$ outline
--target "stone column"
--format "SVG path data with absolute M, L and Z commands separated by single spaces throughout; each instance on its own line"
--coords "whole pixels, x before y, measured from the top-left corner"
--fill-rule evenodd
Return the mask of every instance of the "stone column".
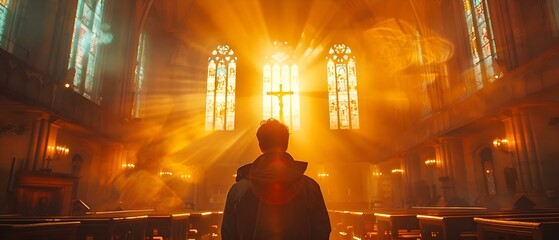
M 42 118 L 40 121 L 39 133 L 36 140 L 37 141 L 34 160 L 33 171 L 46 167 L 46 153 L 48 142 L 48 138 L 50 130 L 50 122 L 46 119 Z
M 414 187 L 418 185 L 416 184 L 420 178 L 419 172 L 421 167 L 419 158 L 416 154 L 404 153 L 403 160 L 404 161 L 403 168 L 404 172 L 403 185 L 405 187 L 403 196 L 405 202 L 405 206 L 410 206 L 410 204 L 414 205 L 418 194 L 414 191 Z M 419 190 L 421 189 L 416 189 Z
M 439 140 L 435 147 L 436 158 L 441 162 L 440 170 L 441 190 L 443 197 L 447 201 L 455 199 L 453 198 L 467 199 L 468 193 L 468 188 L 465 168 L 463 148 L 461 139 L 456 139 L 444 138 Z
M 29 137 L 29 141 L 27 149 L 27 154 L 24 166 L 24 171 L 32 171 L 35 169 L 36 165 L 35 155 L 37 148 L 37 141 L 39 134 L 40 130 L 41 120 L 39 117 L 33 119 L 33 122 L 31 128 L 31 132 Z
M 526 193 L 541 193 L 543 190 L 541 176 L 541 168 L 536 151 L 535 136 L 530 119 L 530 113 L 525 110 L 516 109 L 513 110 L 510 118 L 504 120 L 507 133 L 507 138 L 512 140 L 509 143 L 509 147 L 512 152 L 515 153 L 515 164 L 518 168 L 518 172 L 520 185 L 520 191 Z
M 48 115 L 43 113 L 37 112 L 25 112 L 26 115 L 33 119 L 33 122 L 31 128 L 31 132 L 29 137 L 29 141 L 27 149 L 27 154 L 24 166 L 24 171 L 35 171 L 42 167 L 42 158 L 44 155 L 44 150 L 46 150 L 46 138 L 48 135 Z

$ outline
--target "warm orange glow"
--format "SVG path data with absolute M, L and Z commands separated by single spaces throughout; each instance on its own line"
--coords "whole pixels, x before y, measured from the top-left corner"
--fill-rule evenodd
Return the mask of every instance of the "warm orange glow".
M 504 139 L 497 138 L 493 140 L 493 146 L 494 148 L 502 151 L 509 152 L 509 143 L 507 139 L 503 138 Z
M 425 160 L 425 165 L 428 166 L 434 166 L 436 167 L 440 165 L 440 161 L 439 161 L 435 159 L 427 159 L 429 160 Z
M 128 169 L 132 169 L 135 168 L 135 164 L 131 163 L 123 163 L 122 166 L 122 168 Z
M 451 42 L 443 38 L 435 36 L 425 36 L 419 35 L 419 29 L 411 24 L 404 21 L 397 21 L 393 19 L 389 19 L 376 25 L 372 28 L 368 30 L 365 34 L 370 46 L 375 46 L 371 49 L 377 57 L 377 61 L 381 61 L 388 71 L 399 71 L 413 65 L 417 65 L 438 63 L 443 63 L 453 55 L 454 51 L 454 47 Z
M 53 146 L 51 145 L 52 146 L 47 146 L 47 155 L 52 156 L 56 158 L 65 157 L 69 155 L 69 153 L 70 149 L 68 147 L 60 145 Z
M 190 34 L 183 34 L 188 45 L 166 49 L 168 45 L 159 45 L 154 51 L 171 52 L 174 56 L 166 56 L 162 64 L 153 58 L 148 70 L 150 77 L 146 87 L 150 91 L 146 98 L 140 127 L 126 134 L 131 142 L 137 143 L 137 149 L 131 149 L 131 153 L 119 160 L 116 172 L 106 188 L 115 188 L 121 195 L 119 200 L 128 208 L 144 204 L 161 209 L 181 207 L 196 197 L 194 190 L 214 185 L 229 186 L 235 182 L 231 177 L 236 168 L 253 160 L 260 154 L 255 133 L 262 116 L 263 101 L 262 76 L 263 56 L 274 41 L 288 41 L 296 54 L 300 81 L 299 91 L 301 107 L 301 131 L 293 131 L 290 136 L 289 152 L 298 160 L 309 162 L 309 171 L 319 164 L 354 159 L 365 162 L 370 162 L 368 150 L 383 147 L 376 145 L 378 136 L 370 133 L 378 130 L 373 123 L 367 122 L 365 131 L 351 131 L 352 141 L 344 137 L 333 137 L 330 128 L 323 126 L 320 117 L 328 112 L 328 102 L 323 95 L 328 91 L 325 73 L 325 56 L 333 43 L 340 40 L 321 33 L 328 32 L 328 22 L 336 21 L 338 9 L 321 3 L 311 4 L 308 16 L 309 23 L 297 23 L 301 28 L 299 38 L 278 39 L 277 29 L 268 29 L 266 16 L 260 5 L 270 4 L 266 1 L 230 1 L 235 3 L 242 2 L 242 7 L 232 4 L 224 4 L 217 15 L 215 11 L 215 4 L 208 4 L 204 1 L 194 1 L 195 10 L 184 22 Z M 190 52 L 198 49 L 204 56 L 217 44 L 229 44 L 233 46 L 238 58 L 237 89 L 235 100 L 235 122 L 234 131 L 205 131 L 206 93 L 208 62 L 192 60 Z M 382 176 L 383 172 L 370 170 L 365 166 L 362 175 L 341 175 L 338 168 L 317 169 L 306 174 L 318 177 L 325 196 L 337 201 L 345 199 L 349 192 L 346 184 L 360 181 L 359 177 Z M 446 56 L 453 53 L 445 47 L 443 39 L 431 39 L 424 49 L 431 61 L 444 61 Z M 365 98 L 380 97 L 403 103 L 408 102 L 404 91 L 359 96 Z M 189 37 L 197 34 L 202 39 L 214 39 L 217 32 L 225 36 L 234 36 L 227 42 L 216 42 L 207 47 L 201 42 L 194 41 Z M 209 32 L 207 25 L 197 19 L 199 13 L 209 22 L 219 23 Z M 134 168 L 122 175 L 121 163 L 134 163 Z M 356 44 L 352 49 L 356 56 L 364 56 L 363 47 Z M 400 66 L 407 59 L 400 59 L 395 55 L 389 55 Z M 350 198 L 361 196 L 352 186 Z M 289 22 L 284 22 L 282 31 L 289 32 Z M 218 165 L 227 165 L 230 169 L 216 170 Z M 380 45 L 385 51 L 390 48 L 389 43 Z M 371 47 L 376 43 L 374 39 L 368 39 Z M 226 194 L 227 189 L 219 189 L 221 195 Z M 178 179 L 180 186 L 170 185 Z M 201 184 L 201 181 L 213 181 L 209 184 Z M 358 74 L 364 73 L 368 70 L 363 68 Z M 368 66 L 365 60 L 358 63 Z M 389 168 L 382 170 L 390 175 Z M 394 25 L 392 30 L 397 31 L 398 26 Z M 176 36 L 181 37 L 181 33 L 176 31 Z
M 190 174 L 181 174 L 180 177 L 184 179 L 191 179 L 192 177 L 192 175 Z

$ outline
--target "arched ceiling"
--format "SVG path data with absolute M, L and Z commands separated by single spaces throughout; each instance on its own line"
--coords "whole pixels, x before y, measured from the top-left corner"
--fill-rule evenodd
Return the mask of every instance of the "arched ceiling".
M 237 36 L 264 35 L 271 39 L 279 39 L 287 41 L 298 41 L 305 31 L 313 31 L 313 35 L 326 35 L 334 31 L 345 31 L 359 29 L 365 29 L 373 25 L 377 18 L 375 8 L 382 1 L 374 0 L 356 0 L 352 1 L 336 0 L 206 0 L 157 0 L 153 2 L 149 20 L 152 24 L 156 24 L 161 30 L 178 35 L 177 37 L 186 41 L 211 39 L 217 36 Z

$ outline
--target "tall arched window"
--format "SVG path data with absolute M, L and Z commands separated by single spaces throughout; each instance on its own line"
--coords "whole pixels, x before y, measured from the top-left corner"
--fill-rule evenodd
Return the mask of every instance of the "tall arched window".
M 98 63 L 99 45 L 112 41 L 112 37 L 101 30 L 103 16 L 104 0 L 78 0 L 75 22 L 68 68 L 74 69 L 75 73 L 72 84 L 73 90 L 80 93 L 85 97 L 95 102 L 99 103 L 100 99 L 97 92 L 100 85 L 95 79 L 96 69 Z
M 330 129 L 359 129 L 359 114 L 358 101 L 357 82 L 355 58 L 352 54 L 351 49 L 347 46 L 343 44 L 335 44 L 329 51 L 329 55 L 327 59 L 328 95 L 329 103 Z
M 235 118 L 235 100 L 236 78 L 236 69 L 237 59 L 234 54 L 234 51 L 227 45 L 220 45 L 212 52 L 212 56 L 209 57 L 207 81 L 206 112 L 205 130 L 225 130 L 229 131 L 234 130 Z
M 493 154 L 491 149 L 489 148 L 485 148 L 481 151 L 480 156 L 482 166 L 483 174 L 486 186 L 486 190 L 488 195 L 496 195 L 497 193 L 495 177 L 493 162 Z
M 286 42 L 274 42 L 273 50 L 269 55 L 265 57 L 265 62 L 263 68 L 263 119 L 274 118 L 278 119 L 288 125 L 291 130 L 300 130 L 299 79 L 299 71 L 298 66 L 294 60 L 292 50 Z
M 463 0 L 465 17 L 470 43 L 470 47 L 473 69 L 472 73 L 474 76 L 476 86 L 474 88 L 479 89 L 483 87 L 485 81 L 492 82 L 497 77 L 493 67 L 493 62 L 496 57 L 496 50 L 490 15 L 488 9 L 487 0 Z
M 4 40 L 5 36 L 4 34 L 4 30 L 7 20 L 8 16 L 9 2 L 10 4 L 9 0 L 0 0 L 0 45 Z
M 143 117 L 143 107 L 146 95 L 145 90 L 145 78 L 144 74 L 145 54 L 145 47 L 146 43 L 145 40 L 146 38 L 144 33 L 142 33 L 139 38 L 138 48 L 137 55 L 135 70 L 134 87 L 133 97 L 132 110 L 131 114 L 133 118 L 139 118 Z

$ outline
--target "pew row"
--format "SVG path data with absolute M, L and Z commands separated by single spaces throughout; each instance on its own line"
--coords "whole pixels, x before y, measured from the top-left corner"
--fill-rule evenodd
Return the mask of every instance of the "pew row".
M 77 231 L 80 221 L 69 221 L 67 222 L 28 222 L 6 223 L 0 223 L 0 239 L 7 240 L 35 239 L 48 240 L 71 239 L 76 239 Z
M 110 213 L 106 212 L 99 214 L 90 214 L 82 216 L 54 216 L 42 217 L 24 216 L 0 217 L 0 239 L 24 239 L 28 240 L 37 239 L 74 239 L 85 240 L 108 239 L 152 239 L 157 240 L 166 239 L 218 239 L 222 216 L 221 212 L 163 213 L 151 213 L 147 215 L 136 215 L 130 212 L 125 212 L 120 217 L 118 210 Z
M 477 239 L 476 223 L 472 220 L 476 217 L 493 218 L 493 219 L 517 217 L 518 218 L 538 218 L 553 217 L 559 215 L 559 209 L 537 209 L 525 211 L 526 210 L 490 210 L 474 208 L 444 208 L 442 207 L 437 209 L 417 209 L 387 213 L 375 213 L 377 228 L 378 239 L 459 239 Z
M 510 240 L 524 239 L 539 240 L 548 240 L 557 239 L 559 235 L 559 217 L 537 218 L 519 218 L 501 219 L 479 218 L 475 217 L 474 220 L 477 227 L 478 239 L 483 240 L 495 239 Z
M 559 217 L 559 210 L 535 210 L 534 212 L 520 211 L 509 211 L 502 211 L 486 212 L 474 214 L 468 214 L 441 216 L 417 215 L 421 232 L 421 239 L 425 240 L 446 239 L 478 239 L 477 226 L 474 220 L 475 217 L 510 220 L 511 219 L 523 219 L 527 220 L 534 219 L 542 219 Z

